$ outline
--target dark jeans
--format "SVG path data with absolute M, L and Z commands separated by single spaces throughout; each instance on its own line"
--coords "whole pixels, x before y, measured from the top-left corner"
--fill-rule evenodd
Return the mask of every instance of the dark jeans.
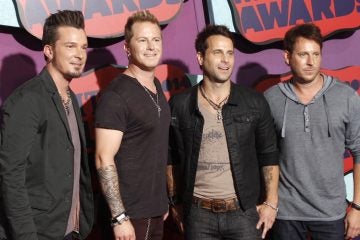
M 148 218 L 136 219 L 131 219 L 131 222 L 135 230 L 135 232 L 136 240 L 162 240 L 163 236 L 163 226 L 164 222 L 163 220 L 163 216 L 159 216 L 159 217 Z
M 345 230 L 344 219 L 333 221 L 304 221 L 282 220 L 277 220 L 272 228 L 271 233 L 271 240 L 289 240 L 287 239 L 296 240 L 308 240 L 307 236 L 310 235 L 312 240 L 344 240 L 344 234 Z
M 256 229 L 256 225 L 259 219 L 259 217 L 255 207 L 245 211 L 240 210 L 229 211 L 225 213 L 216 213 L 209 210 L 200 208 L 193 203 L 189 214 L 185 220 L 185 239 L 190 240 L 209 240 L 216 239 L 253 240 L 261 239 L 261 231 Z

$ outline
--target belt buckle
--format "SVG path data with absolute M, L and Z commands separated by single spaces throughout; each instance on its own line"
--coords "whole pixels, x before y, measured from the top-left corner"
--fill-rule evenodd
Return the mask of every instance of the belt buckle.
M 227 204 L 225 200 L 213 200 L 211 204 L 211 210 L 216 213 L 227 212 Z

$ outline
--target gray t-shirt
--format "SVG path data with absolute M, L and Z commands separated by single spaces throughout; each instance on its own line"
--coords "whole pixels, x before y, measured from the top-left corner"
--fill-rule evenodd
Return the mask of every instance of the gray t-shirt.
M 279 210 L 277 218 L 284 220 L 315 221 L 331 221 L 340 219 L 345 216 L 346 208 L 346 197 L 343 168 L 343 156 L 345 149 L 350 150 L 356 162 L 360 162 L 360 98 L 352 88 L 324 74 L 324 86 L 309 104 L 303 105 L 297 98 L 291 82 L 280 83 L 264 93 L 269 103 L 275 123 L 278 138 L 280 154 Z

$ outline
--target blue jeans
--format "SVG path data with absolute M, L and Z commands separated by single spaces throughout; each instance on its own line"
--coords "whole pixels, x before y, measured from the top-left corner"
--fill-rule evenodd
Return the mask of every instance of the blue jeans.
M 206 209 L 199 208 L 196 204 L 192 204 L 189 214 L 185 220 L 185 240 L 210 240 L 214 239 L 239 240 L 254 240 L 261 239 L 261 230 L 256 230 L 256 225 L 259 219 L 255 206 L 252 208 L 245 211 L 239 210 L 230 211 L 223 213 L 216 213 Z
M 312 240 L 344 240 L 344 234 L 345 230 L 344 219 L 342 219 L 334 221 L 304 221 L 282 220 L 276 220 L 274 225 L 271 231 L 271 240 L 289 240 L 287 239 L 296 240 L 307 240 L 310 235 Z

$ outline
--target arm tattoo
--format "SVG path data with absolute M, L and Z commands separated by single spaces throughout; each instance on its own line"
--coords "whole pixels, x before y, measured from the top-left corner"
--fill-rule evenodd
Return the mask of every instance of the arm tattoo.
M 266 192 L 268 192 L 270 184 L 273 178 L 273 172 L 272 174 L 273 167 L 271 166 L 267 166 L 262 168 L 263 173 L 264 181 Z
M 170 196 L 174 196 L 175 194 L 174 184 L 173 167 L 174 166 L 170 165 L 168 166 L 167 167 L 167 172 L 166 170 L 167 177 L 167 181 L 168 195 Z
M 115 166 L 114 165 L 110 165 L 102 168 L 97 169 L 98 174 L 103 193 L 109 206 L 111 213 L 113 217 L 125 211 L 122 200 L 121 199 L 120 190 L 117 171 Z

